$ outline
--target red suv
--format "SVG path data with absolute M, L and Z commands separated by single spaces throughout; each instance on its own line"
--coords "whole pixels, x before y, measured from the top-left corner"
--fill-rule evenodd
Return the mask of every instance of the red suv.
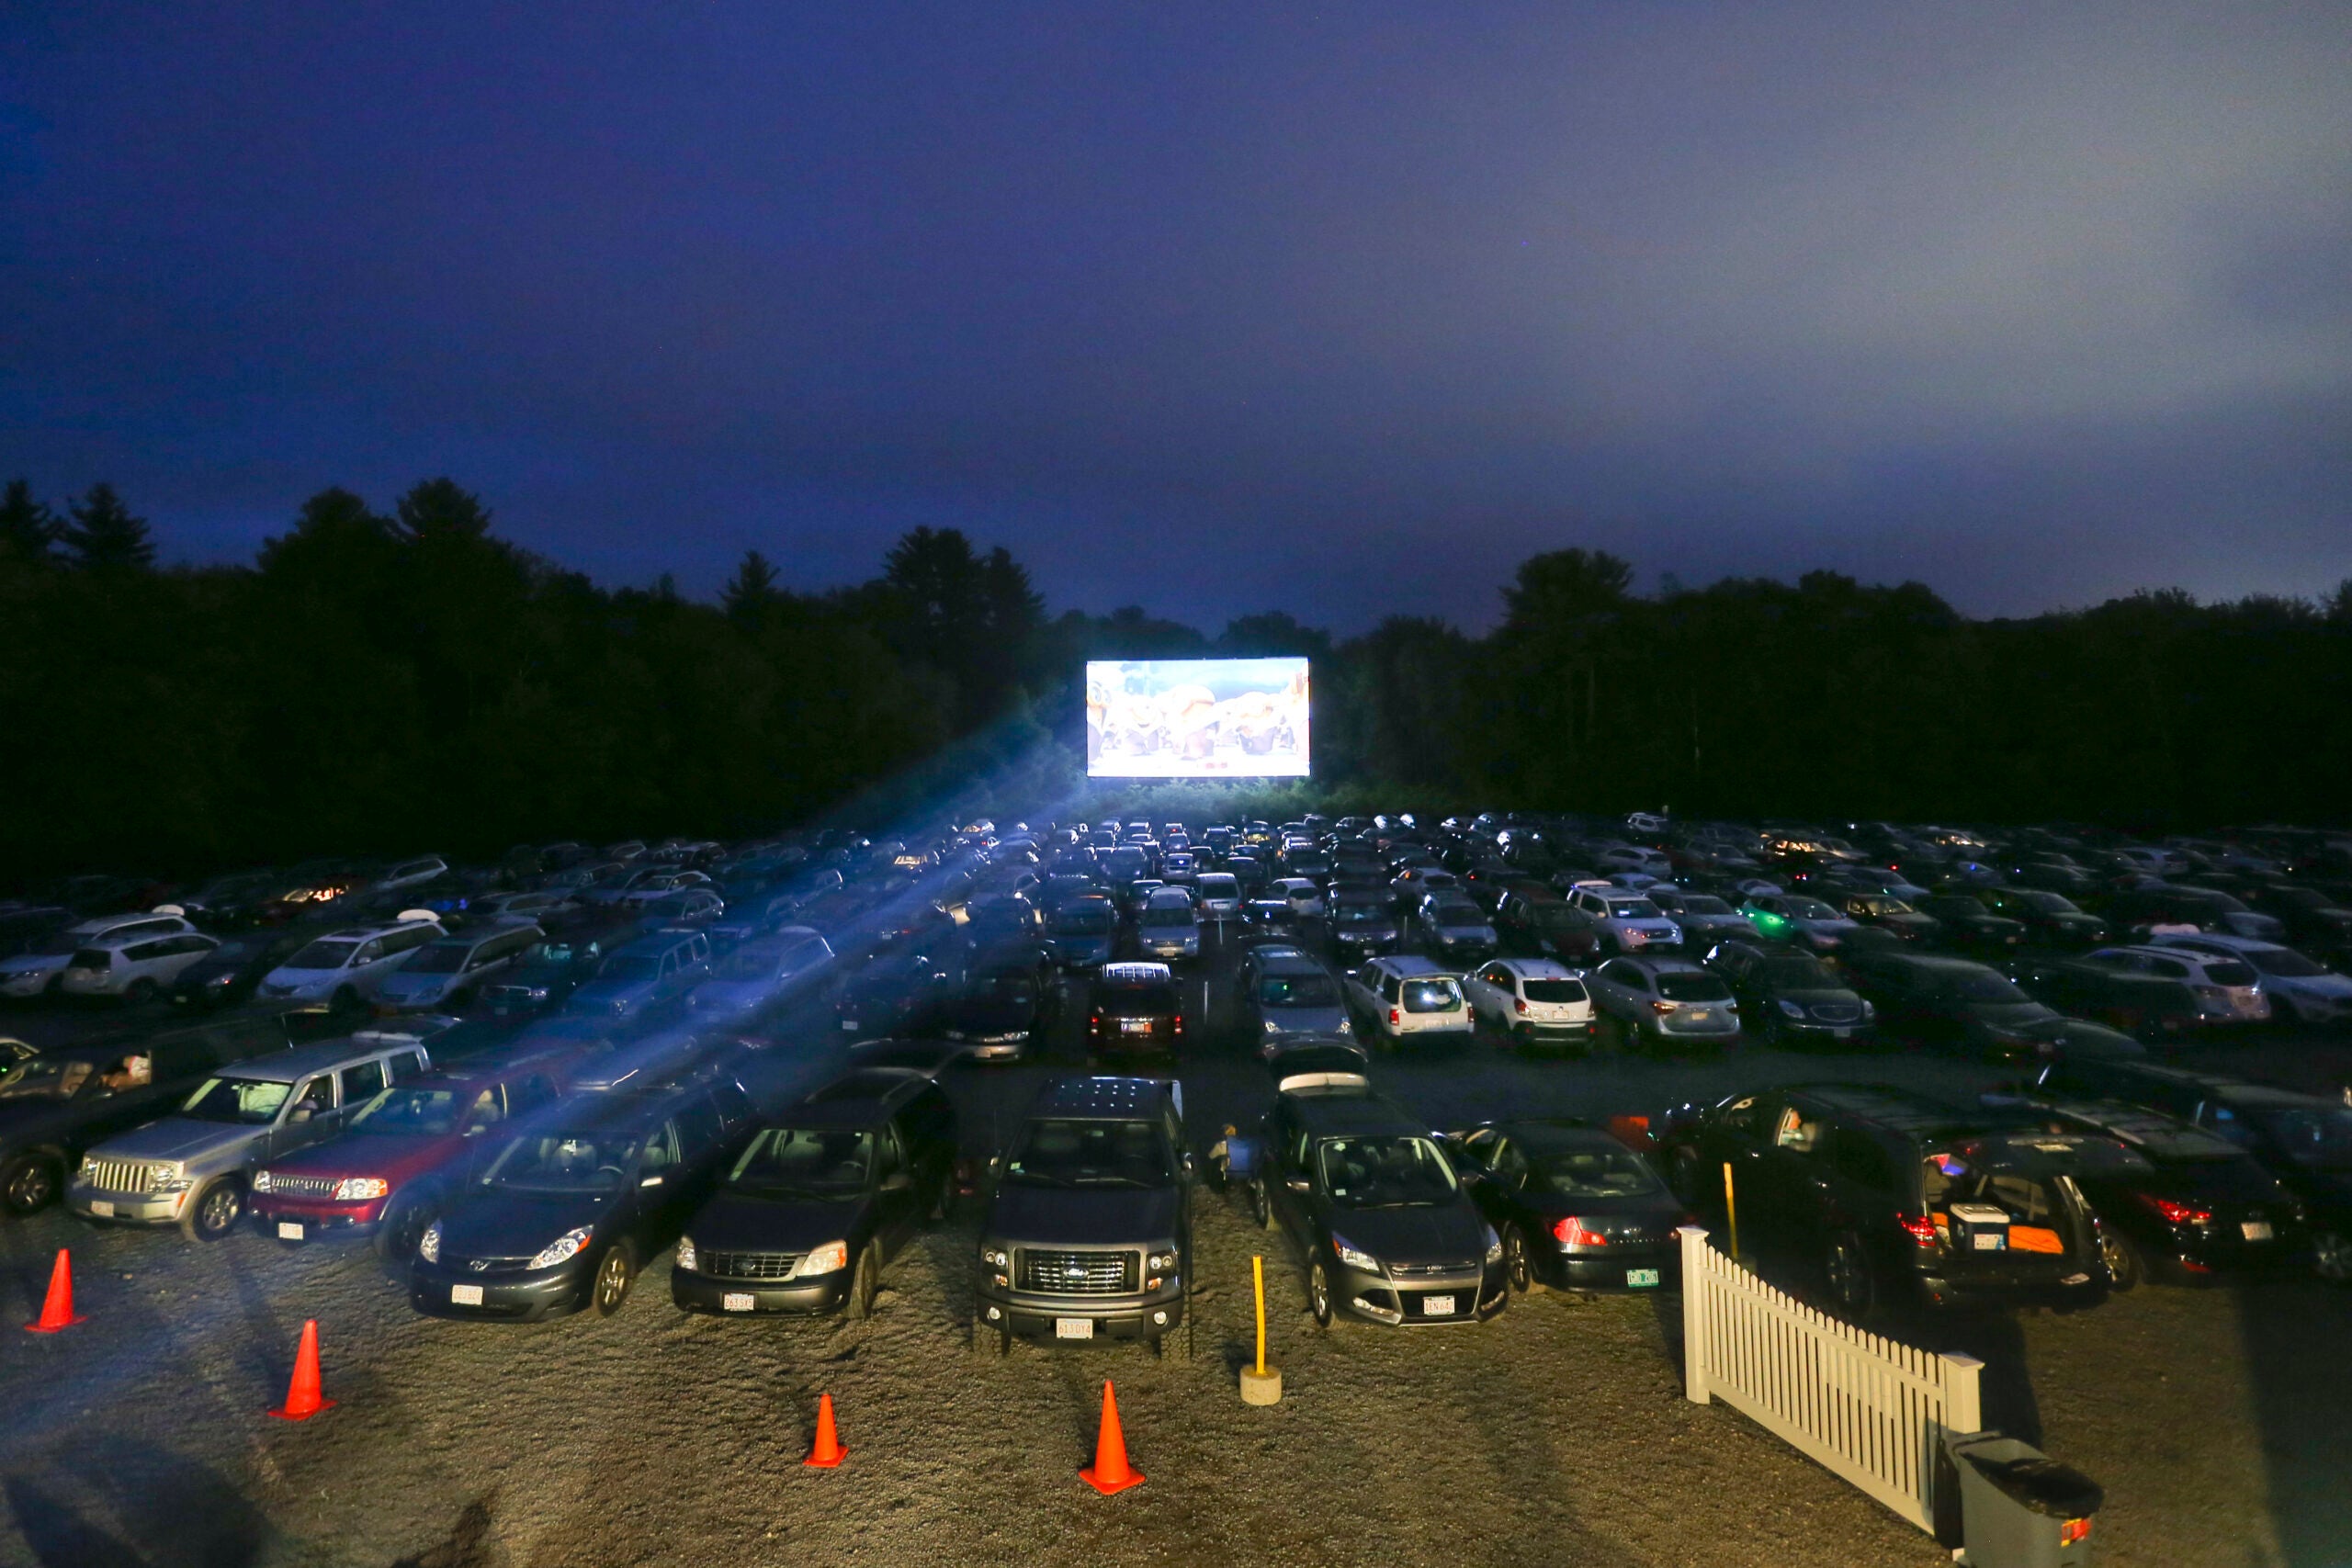
M 372 1235 L 386 1258 L 404 1261 L 438 1210 L 447 1188 L 481 1141 L 506 1124 L 555 1101 L 566 1088 L 565 1055 L 543 1054 L 519 1060 L 439 1070 L 394 1084 L 352 1111 L 346 1133 L 324 1144 L 309 1146 L 256 1172 L 251 1186 L 251 1212 L 263 1233 L 297 1245 L 344 1235 Z

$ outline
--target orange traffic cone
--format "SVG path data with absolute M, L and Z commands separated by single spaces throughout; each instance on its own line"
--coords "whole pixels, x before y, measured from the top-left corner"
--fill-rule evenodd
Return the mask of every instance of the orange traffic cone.
M 1106 1380 L 1094 1466 L 1080 1471 L 1081 1479 L 1106 1496 L 1142 1483 L 1146 1478 L 1128 1464 L 1121 1426 L 1111 1382 Z
M 804 1463 L 808 1468 L 837 1468 L 846 1457 L 846 1450 L 839 1441 L 832 1402 L 829 1393 L 823 1393 L 820 1398 L 814 1445 Z
M 296 1361 L 284 1407 L 267 1412 L 271 1416 L 292 1421 L 305 1420 L 334 1405 L 334 1402 L 322 1398 L 317 1325 L 315 1320 L 308 1320 L 301 1330 Z
M 42 1311 L 38 1321 L 25 1325 L 28 1331 L 47 1334 L 62 1331 L 64 1327 L 85 1321 L 74 1313 L 70 1260 L 68 1249 L 61 1248 L 56 1257 Z

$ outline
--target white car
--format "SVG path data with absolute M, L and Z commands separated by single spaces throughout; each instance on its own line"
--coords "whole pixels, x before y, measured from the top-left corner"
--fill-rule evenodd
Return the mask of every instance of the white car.
M 378 987 L 378 999 L 392 1008 L 405 1010 L 465 1006 L 479 996 L 482 984 L 522 959 L 528 951 L 547 939 L 541 928 L 526 919 L 490 929 L 476 927 L 424 945 Z
M 182 971 L 220 945 L 216 939 L 200 933 L 184 932 L 165 935 L 110 935 L 74 952 L 62 973 L 61 989 L 67 995 L 117 997 L 134 1003 L 146 1001 L 169 986 Z
M 1663 852 L 1647 848 L 1613 843 L 1597 855 L 1597 866 L 1613 878 L 1620 873 L 1644 874 L 1654 880 L 1666 880 L 1671 876 L 1671 863 Z
M 1325 903 L 1322 892 L 1316 883 L 1306 877 L 1284 877 L 1276 879 L 1269 885 L 1267 897 L 1279 897 L 1288 904 L 1293 916 L 1303 919 L 1319 919 L 1325 914 Z
M 1473 1035 L 1476 1028 L 1458 978 L 1432 961 L 1411 953 L 1376 959 L 1346 973 L 1344 989 L 1351 1010 L 1363 1021 L 1371 1038 L 1390 1043 L 1428 1034 Z
M 127 940 L 193 933 L 195 929 L 176 906 L 164 905 L 146 914 L 122 914 L 85 920 L 32 943 L 25 951 L 0 960 L 0 997 L 30 998 L 62 990 L 63 971 L 76 953 L 115 938 Z
M 1645 897 L 1623 889 L 1578 884 L 1570 894 L 1571 904 L 1593 919 L 1606 942 L 1620 953 L 1635 953 L 1680 944 L 1681 929 Z
M 428 855 L 396 864 L 386 871 L 369 885 L 368 892 L 372 895 L 425 884 L 447 874 L 449 868 L 445 859 L 436 855 Z
M 2292 948 L 2261 940 L 2221 934 L 2201 933 L 2195 935 L 2169 935 L 2154 938 L 2150 946 L 2242 960 L 2257 973 L 2261 988 L 2269 999 L 2273 1014 L 2284 1022 L 2331 1023 L 2352 1020 L 2352 978 L 2332 970 Z
M 447 934 L 436 918 L 428 911 L 412 909 L 387 924 L 349 928 L 317 938 L 264 977 L 256 994 L 268 1000 L 307 1002 L 324 1001 L 342 1006 L 356 1006 L 374 999 L 385 982 L 421 948 Z
M 1182 888 L 1163 887 L 1150 892 L 1137 918 L 1137 946 L 1143 958 L 1166 962 L 1198 958 L 1200 952 L 1200 920 L 1190 895 Z
M 1476 1021 L 1502 1031 L 1521 1047 L 1539 1043 L 1589 1044 L 1593 1029 L 1593 1004 L 1579 973 L 1550 960 L 1511 958 L 1493 960 L 1463 977 L 1462 987 Z
M 2271 1004 L 2261 987 L 2258 973 L 2244 957 L 2153 943 L 2149 945 L 2098 949 L 2086 955 L 2088 962 L 2113 969 L 2187 982 L 2198 996 L 2201 1019 L 2215 1023 L 2266 1021 L 2271 1015 Z

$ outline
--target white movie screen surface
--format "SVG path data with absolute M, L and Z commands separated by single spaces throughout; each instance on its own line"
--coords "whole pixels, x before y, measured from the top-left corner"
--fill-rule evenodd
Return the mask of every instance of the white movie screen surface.
M 1086 666 L 1088 776 L 1132 778 L 1211 778 L 1304 777 L 1309 773 L 1309 661 L 1302 657 L 1264 659 L 1092 661 Z

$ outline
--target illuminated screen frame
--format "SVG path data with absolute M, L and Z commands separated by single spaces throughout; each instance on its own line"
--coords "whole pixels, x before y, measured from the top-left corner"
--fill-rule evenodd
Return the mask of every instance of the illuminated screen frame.
M 1305 778 L 1310 775 L 1311 671 L 1307 658 L 1092 660 L 1086 663 L 1087 770 L 1089 778 L 1158 779 L 1236 779 Z

